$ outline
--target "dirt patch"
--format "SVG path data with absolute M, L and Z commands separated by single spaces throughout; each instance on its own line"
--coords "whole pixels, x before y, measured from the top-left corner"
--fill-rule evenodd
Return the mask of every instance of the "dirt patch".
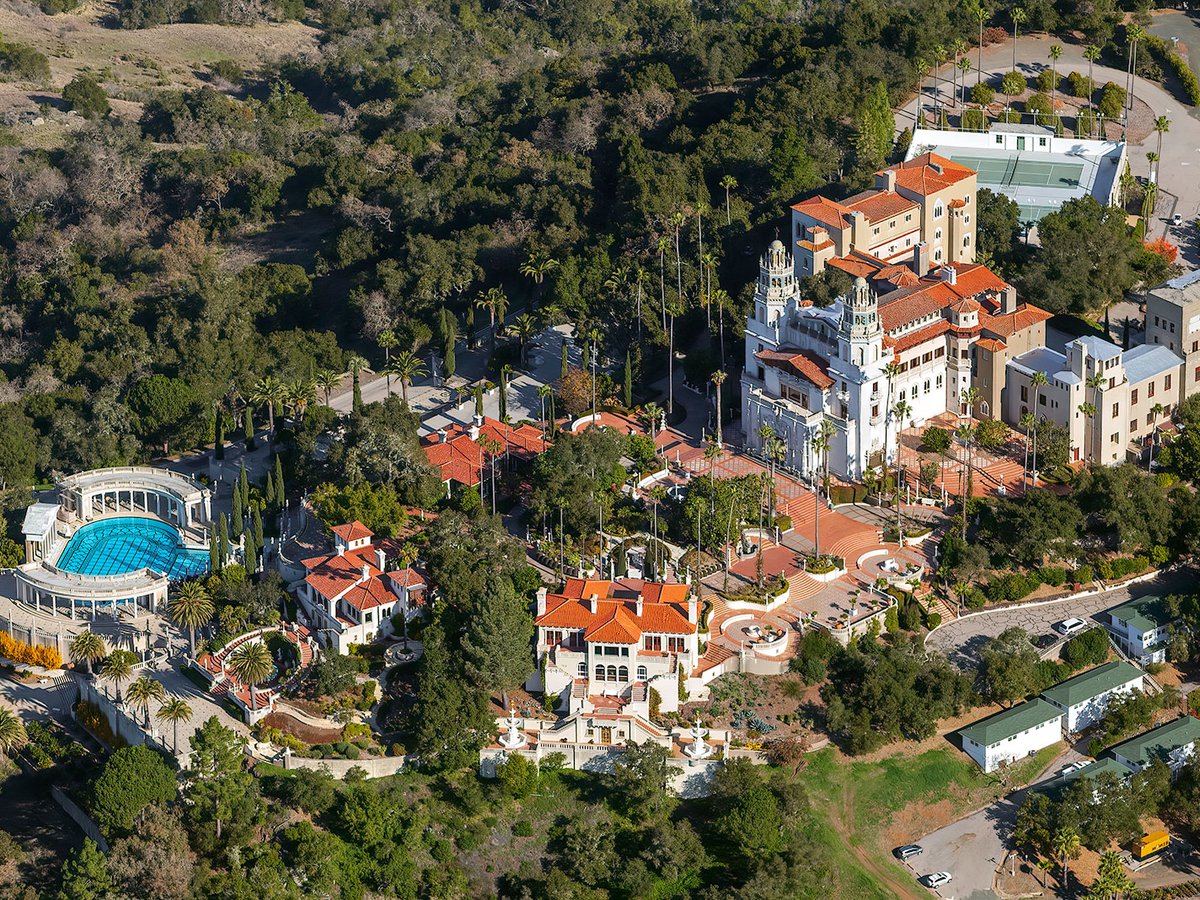
M 269 715 L 263 720 L 266 725 L 277 728 L 286 733 L 294 736 L 307 744 L 333 743 L 340 740 L 342 736 L 342 728 L 321 729 L 300 721 L 285 713 L 275 712 Z
M 935 803 L 923 803 L 911 804 L 893 814 L 887 828 L 882 832 L 882 847 L 894 847 L 912 843 L 923 835 L 931 833 L 960 818 L 961 814 L 955 804 L 949 798 Z

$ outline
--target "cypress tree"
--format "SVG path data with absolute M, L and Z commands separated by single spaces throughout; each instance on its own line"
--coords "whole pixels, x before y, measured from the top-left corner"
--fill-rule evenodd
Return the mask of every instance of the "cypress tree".
M 363 406 L 359 373 L 356 369 L 353 374 L 352 412 L 356 415 L 361 415 Z
M 259 548 L 264 547 L 264 534 L 262 521 L 258 505 L 254 505 L 251 517 L 252 523 L 252 530 L 255 546 Z
M 449 379 L 454 376 L 456 369 L 456 358 L 454 345 L 452 342 L 447 344 L 444 355 L 443 365 L 445 378 Z
M 230 544 L 226 517 L 222 512 L 218 519 L 218 549 L 219 561 L 218 570 L 222 569 L 229 556 Z
M 475 390 L 475 416 L 482 417 L 484 413 L 483 393 L 481 387 L 477 386 Z
M 252 574 L 257 571 L 257 550 L 254 544 L 254 539 L 251 531 L 247 531 L 244 537 L 244 562 L 247 572 Z
M 475 348 L 475 309 L 473 305 L 469 305 L 467 309 L 465 320 L 465 325 L 467 336 L 467 343 L 469 348 Z
M 274 475 L 276 504 L 279 509 L 286 508 L 286 498 L 284 478 L 281 459 L 278 453 L 275 457 Z
M 562 341 L 561 352 L 561 356 L 560 377 L 565 379 L 568 373 L 569 365 L 568 345 L 565 336 Z
M 235 541 L 242 536 L 244 525 L 244 510 L 240 488 L 235 484 L 232 501 L 231 524 L 230 534 Z
M 240 468 L 238 483 L 238 489 L 241 493 L 241 502 L 243 510 L 248 511 L 250 497 L 247 472 L 243 461 L 243 463 Z
M 498 412 L 500 421 L 507 421 L 507 374 L 502 370 L 500 374 L 500 387 Z
M 244 412 L 244 434 L 246 451 L 251 452 L 256 448 L 252 411 L 248 405 Z
M 632 366 L 630 353 L 627 349 L 625 357 L 624 380 L 624 403 L 627 409 L 632 407 Z
M 268 509 L 274 508 L 276 501 L 276 497 L 273 474 L 268 471 L 264 488 L 264 499 Z
M 210 531 L 209 544 L 209 552 L 210 572 L 216 573 L 219 569 L 219 558 L 218 539 L 216 533 Z
M 224 435 L 224 416 L 222 411 L 218 409 L 215 414 L 215 427 L 214 458 L 221 461 L 225 458 Z
M 583 371 L 585 372 L 589 371 L 591 360 L 591 346 L 590 341 L 585 340 L 582 345 L 581 350 L 581 362 Z

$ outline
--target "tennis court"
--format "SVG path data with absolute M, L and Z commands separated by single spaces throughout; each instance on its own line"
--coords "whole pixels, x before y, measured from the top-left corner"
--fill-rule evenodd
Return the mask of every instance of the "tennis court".
M 986 186 L 1041 187 L 1074 188 L 1080 186 L 1084 167 L 1082 163 L 1053 162 L 1030 159 L 1019 156 L 1010 156 L 1003 158 L 974 156 L 954 154 L 952 158 L 955 162 L 977 171 L 977 183 Z

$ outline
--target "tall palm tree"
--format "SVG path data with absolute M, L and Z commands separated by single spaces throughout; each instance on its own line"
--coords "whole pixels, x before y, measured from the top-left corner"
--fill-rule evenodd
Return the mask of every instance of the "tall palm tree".
M 385 329 L 379 333 L 376 339 L 377 344 L 385 353 L 385 359 L 384 368 L 386 369 L 391 357 L 390 353 L 392 349 L 399 345 L 400 342 L 398 337 L 392 329 Z
M 1106 378 L 1102 372 L 1097 371 L 1086 379 L 1085 384 L 1092 391 L 1090 405 L 1094 411 L 1090 414 L 1094 417 L 1100 408 L 1100 390 L 1106 382 Z M 1093 451 L 1098 443 L 1098 438 L 1094 431 L 1093 427 L 1092 440 Z M 1096 424 L 1093 420 L 1093 426 Z
M 892 409 L 897 420 L 896 437 L 896 479 L 895 488 L 897 512 L 897 532 L 900 537 L 900 542 L 903 546 L 903 538 L 901 514 L 902 502 L 900 479 L 902 468 L 902 433 L 904 420 L 912 413 L 912 406 L 905 400 L 899 400 Z
M 1129 51 L 1128 89 L 1126 108 L 1126 123 L 1133 108 L 1136 83 L 1136 61 L 1138 44 L 1146 36 L 1146 32 L 1142 27 L 1132 23 L 1127 28 L 1126 34 Z
M 1012 69 L 1016 71 L 1016 46 L 1019 29 L 1019 25 L 1027 20 L 1027 14 L 1025 9 L 1021 7 L 1015 7 L 1010 11 L 1013 27 L 1013 56 Z
M 1051 122 L 1052 126 L 1056 125 L 1058 120 L 1056 109 L 1056 95 L 1058 83 L 1056 64 L 1063 52 L 1063 48 L 1057 44 L 1052 44 L 1049 49 L 1048 53 L 1052 75 L 1051 108 L 1052 118 Z
M 1023 467 L 1023 489 L 1027 485 L 1029 474 L 1030 452 L 1030 439 L 1036 426 L 1036 418 L 1032 413 L 1027 412 L 1020 417 L 1020 425 L 1025 433 L 1025 457 Z
M 973 490 L 973 466 L 972 451 L 976 430 L 975 426 L 964 422 L 956 430 L 956 435 L 963 444 L 966 467 L 966 484 L 963 494 L 962 540 L 966 540 L 967 523 L 970 501 Z
M 1095 427 L 1095 418 L 1097 410 L 1096 406 L 1090 402 L 1083 402 L 1078 405 L 1077 410 L 1081 414 L 1090 422 L 1089 431 L 1094 433 Z M 1085 456 L 1089 462 L 1091 462 L 1095 443 L 1094 438 L 1090 441 L 1085 441 Z
M 211 620 L 215 611 L 213 602 L 203 582 L 198 579 L 193 579 L 180 584 L 169 604 L 170 619 L 179 627 L 188 629 L 189 639 L 189 654 L 195 659 L 195 631 Z
M 88 674 L 93 674 L 94 664 L 105 657 L 109 653 L 104 639 L 99 635 L 89 630 L 80 633 L 73 638 L 68 649 L 69 657 L 73 663 L 78 664 L 82 662 L 86 665 Z
M 913 60 L 913 64 L 917 79 L 917 85 L 918 89 L 916 109 L 914 115 L 914 123 L 919 125 L 923 114 L 924 79 L 929 70 L 929 62 L 923 57 L 918 57 Z
M 657 239 L 656 247 L 660 262 L 660 300 L 662 320 L 662 326 L 665 331 L 667 327 L 667 311 L 665 289 L 665 260 L 666 254 L 670 247 L 670 240 L 669 236 L 663 235 Z
M 687 219 L 683 212 L 677 212 L 669 219 L 674 232 L 674 248 L 676 260 L 677 276 L 677 298 L 680 303 L 683 299 L 682 280 L 682 263 L 680 241 L 681 230 Z
M 303 422 L 307 409 L 315 400 L 318 385 L 315 378 L 298 378 L 286 384 L 286 400 L 290 404 L 294 419 L 298 424 Z
M 267 680 L 273 671 L 274 665 L 270 652 L 265 642 L 258 639 L 243 641 L 229 656 L 226 664 L 237 680 L 251 689 L 251 709 L 257 709 L 256 687 Z
M 490 320 L 490 339 L 491 351 L 494 355 L 497 333 L 497 320 L 502 324 L 507 313 L 508 299 L 501 287 L 492 287 L 476 298 L 475 305 L 488 311 Z
M 317 388 L 323 391 L 326 406 L 330 406 L 330 399 L 332 391 L 337 388 L 340 382 L 341 374 L 329 369 L 318 371 L 314 379 Z
M 400 380 L 402 391 L 402 399 L 406 405 L 408 402 L 408 390 L 413 380 L 426 374 L 426 370 L 423 360 L 411 350 L 406 350 L 397 354 L 389 367 L 389 373 Z
M 1157 134 L 1157 150 L 1158 158 L 1161 159 L 1161 152 L 1163 135 L 1169 131 L 1170 127 L 1170 121 L 1168 117 L 1164 115 L 1156 116 L 1154 126 L 1154 130 Z
M 668 417 L 673 413 L 674 405 L 673 400 L 674 394 L 673 390 L 674 352 L 674 327 L 676 318 L 683 313 L 684 309 L 681 300 L 674 298 L 668 308 L 668 312 L 670 319 L 668 338 L 668 349 L 669 353 L 668 362 Z
M 1040 395 L 1040 390 L 1048 384 L 1048 380 L 1047 375 L 1043 372 L 1039 371 L 1033 373 L 1030 380 L 1030 384 L 1033 389 L 1033 401 L 1031 407 L 1035 417 L 1037 409 Z
M 553 403 L 554 393 L 550 385 L 545 384 L 538 386 L 537 393 L 541 406 L 541 410 L 543 441 L 547 438 L 549 422 L 553 420 L 553 415 L 547 416 L 548 405 L 546 401 L 549 401 L 549 409 L 553 410 Z
M 484 434 L 477 441 L 483 454 L 488 456 L 491 474 L 491 502 L 493 516 L 496 512 L 497 503 L 496 490 L 496 459 L 503 447 L 498 441 Z M 483 477 L 481 471 L 481 491 Z
M 134 663 L 138 661 L 135 655 L 128 650 L 118 649 L 112 651 L 104 660 L 99 677 L 103 680 L 113 682 L 116 689 L 116 703 L 121 704 L 121 685 L 132 676 Z
M 258 381 L 250 391 L 249 400 L 252 405 L 259 406 L 266 406 L 268 414 L 268 429 L 272 440 L 274 439 L 275 429 L 275 412 L 285 396 L 286 389 L 283 383 L 273 376 L 268 375 Z
M 0 754 L 8 755 L 24 746 L 28 741 L 28 736 L 22 722 L 14 711 L 6 707 L 0 707 Z
M 1101 57 L 1101 49 L 1096 45 L 1090 44 L 1085 47 L 1083 54 L 1088 63 L 1088 77 L 1087 86 L 1088 92 L 1087 101 L 1088 107 L 1092 110 L 1093 114 L 1090 118 L 1089 123 L 1089 138 L 1095 125 L 1095 109 L 1093 105 L 1094 88 L 1093 71 L 1094 63 Z
M 834 429 L 827 420 L 823 419 L 812 438 L 812 445 L 814 452 L 814 463 L 818 458 L 823 462 L 825 471 L 824 480 L 828 480 L 828 457 L 831 446 L 831 437 Z M 819 520 L 821 503 L 821 478 L 818 471 L 814 480 L 814 551 L 813 558 L 816 563 L 820 558 Z
M 979 27 L 978 50 L 977 79 L 977 84 L 982 84 L 982 51 L 984 42 L 983 38 L 984 26 L 988 17 L 988 12 L 981 0 L 968 0 L 968 9 L 977 19 Z
M 539 332 L 540 328 L 539 324 L 533 316 L 527 313 L 521 313 L 509 327 L 508 332 L 518 339 L 520 360 L 522 366 L 526 366 L 528 345 Z
M 721 369 L 713 373 L 710 380 L 715 385 L 716 397 L 716 411 L 715 415 L 716 427 L 716 438 L 718 445 L 723 444 L 722 419 L 722 386 L 727 377 L 727 373 Z
M 166 692 L 162 683 L 144 675 L 131 682 L 126 693 L 126 701 L 135 711 L 142 710 L 145 717 L 145 727 L 149 730 L 150 718 L 149 708 L 153 701 L 163 701 L 166 697 Z
M 719 180 L 719 185 L 724 189 L 725 199 L 726 224 L 729 225 L 731 220 L 730 215 L 730 192 L 738 187 L 738 182 L 736 178 L 730 174 L 726 174 Z
M 961 108 L 965 110 L 968 96 L 966 85 L 966 78 L 972 68 L 972 65 L 968 56 L 964 55 L 957 61 L 957 67 L 961 75 L 961 87 L 958 92 L 958 101 Z
M 1065 892 L 1067 885 L 1068 860 L 1078 856 L 1081 849 L 1081 842 L 1078 834 L 1069 828 L 1058 831 L 1052 838 L 1052 852 L 1060 863 L 1062 872 L 1062 887 Z
M 172 723 L 173 729 L 173 751 L 178 754 L 178 727 L 180 722 L 190 720 L 193 712 L 189 704 L 180 697 L 171 697 L 164 702 L 155 714 L 155 718 Z
M 886 457 L 886 450 L 889 444 L 889 434 L 891 421 L 895 413 L 892 403 L 892 398 L 896 379 L 900 373 L 899 363 L 894 359 L 885 365 L 885 374 L 887 378 L 887 399 L 885 407 L 884 434 L 883 480 L 886 484 L 888 469 L 888 461 Z
M 958 102 L 959 93 L 958 86 L 958 74 L 961 69 L 961 58 L 967 47 L 966 43 L 960 38 L 955 38 L 951 44 L 950 51 L 953 56 L 953 66 L 951 71 L 952 87 L 952 93 L 951 97 L 952 105 Z
M 940 89 L 941 79 L 939 74 L 940 68 L 945 62 L 947 58 L 947 51 L 945 47 L 939 44 L 932 49 L 933 65 L 932 73 L 935 85 L 935 111 L 940 111 L 941 107 L 941 98 Z
M 1149 165 L 1151 182 L 1157 183 L 1157 178 L 1156 174 L 1157 168 L 1157 164 L 1160 158 L 1158 153 L 1154 151 L 1147 152 L 1147 161 Z
M 770 503 L 769 523 L 774 528 L 775 502 L 775 462 L 770 453 L 770 443 L 775 437 L 775 429 L 770 423 L 762 423 L 755 433 L 759 439 L 761 448 L 768 462 L 772 488 Z
M 1158 428 L 1158 421 L 1162 413 L 1166 411 L 1166 407 L 1161 403 L 1156 402 L 1151 409 L 1153 426 L 1151 433 L 1151 440 L 1149 449 L 1148 466 L 1148 471 L 1152 471 L 1154 450 L 1157 442 Z
M 766 442 L 765 450 L 771 469 L 771 505 L 769 523 L 773 529 L 775 525 L 775 508 L 777 504 L 777 489 L 775 477 L 779 464 L 783 461 L 786 455 L 787 445 L 777 436 L 772 435 Z
M 656 439 L 657 428 L 662 414 L 662 409 L 655 403 L 651 401 L 645 404 L 642 409 L 643 418 L 649 425 L 652 442 Z

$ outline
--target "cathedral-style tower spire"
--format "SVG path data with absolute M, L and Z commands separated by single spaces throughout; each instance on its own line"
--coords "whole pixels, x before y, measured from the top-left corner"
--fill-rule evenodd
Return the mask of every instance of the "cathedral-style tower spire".
M 840 356 L 858 367 L 879 361 L 883 331 L 878 311 L 877 297 L 863 277 L 857 277 L 854 282 L 851 294 L 844 302 L 839 331 Z
M 792 256 L 782 242 L 776 239 L 760 259 L 760 271 L 755 294 L 756 316 L 760 322 L 772 325 L 776 324 L 789 299 L 795 295 L 796 285 Z

